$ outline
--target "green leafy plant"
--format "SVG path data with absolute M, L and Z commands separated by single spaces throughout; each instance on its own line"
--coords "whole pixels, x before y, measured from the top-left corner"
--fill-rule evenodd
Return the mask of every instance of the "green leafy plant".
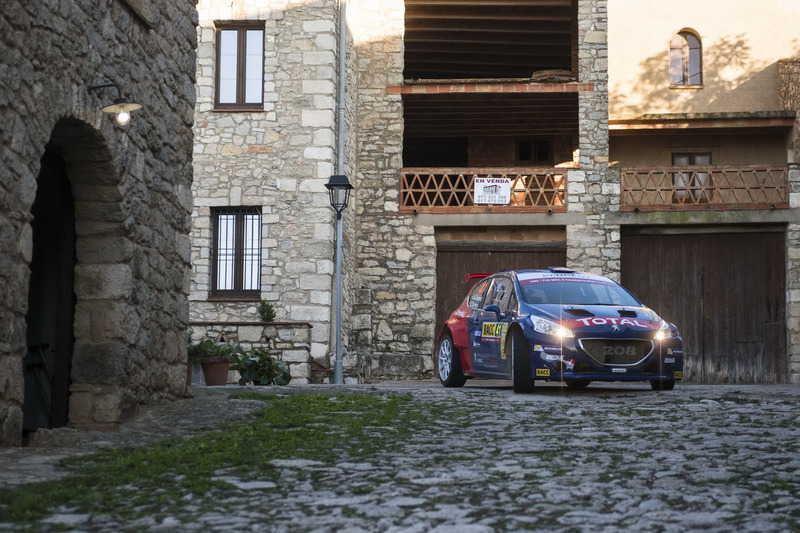
M 249 382 L 266 385 L 287 385 L 291 380 L 291 374 L 285 363 L 272 357 L 267 349 L 262 347 L 254 347 L 248 353 L 238 345 L 233 351 L 231 357 L 232 362 L 230 368 L 239 372 L 241 376 L 238 384 L 243 385 Z
M 216 342 L 210 339 L 205 339 L 197 343 L 188 345 L 188 359 L 194 363 L 199 363 L 204 359 L 219 357 L 232 360 L 232 355 L 234 351 L 234 347 L 228 343 Z
M 261 300 L 257 308 L 257 311 L 260 317 L 263 322 L 274 322 L 276 317 L 276 312 L 274 307 L 271 303 Z

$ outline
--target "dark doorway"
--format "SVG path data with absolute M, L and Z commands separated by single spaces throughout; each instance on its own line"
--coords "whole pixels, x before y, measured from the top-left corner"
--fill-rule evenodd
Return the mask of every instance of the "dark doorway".
M 74 287 L 75 241 L 74 202 L 65 164 L 59 149 L 49 144 L 42 159 L 36 198 L 32 210 L 33 249 L 26 321 L 28 352 L 24 360 L 25 390 L 23 413 L 23 429 L 26 433 L 37 429 L 63 426 L 67 424 L 71 361 L 74 342 L 73 326 L 75 307 Z
M 550 246 L 532 245 L 504 246 L 498 243 L 470 243 L 463 245 L 451 243 L 437 245 L 436 327 L 435 334 L 437 338 L 442 326 L 449 316 L 461 303 L 472 285 L 464 282 L 464 275 L 470 273 L 491 273 L 505 270 L 546 268 L 550 266 L 564 266 L 566 262 L 566 250 L 564 246 Z
M 697 383 L 780 383 L 787 380 L 785 301 L 785 231 L 782 227 L 753 229 L 739 228 L 703 233 L 654 228 L 625 231 L 622 238 L 622 283 L 646 304 L 680 329 L 684 342 L 685 361 L 684 380 Z

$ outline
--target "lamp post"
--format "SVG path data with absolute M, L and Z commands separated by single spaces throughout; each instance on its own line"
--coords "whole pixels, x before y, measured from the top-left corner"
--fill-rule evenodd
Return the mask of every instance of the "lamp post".
M 336 237 L 335 260 L 336 292 L 335 352 L 334 379 L 334 384 L 343 384 L 342 351 L 342 261 L 342 213 L 348 204 L 350 193 L 353 188 L 346 175 L 332 175 L 325 185 L 329 192 L 331 205 L 336 212 Z

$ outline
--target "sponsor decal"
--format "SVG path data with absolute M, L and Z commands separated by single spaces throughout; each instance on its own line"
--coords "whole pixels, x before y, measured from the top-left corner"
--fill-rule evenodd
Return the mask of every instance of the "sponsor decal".
M 509 324 L 510 323 L 503 323 L 501 335 L 500 343 L 501 352 L 500 350 L 501 359 L 506 360 L 506 354 L 505 350 L 506 340 Z
M 500 342 L 503 334 L 503 323 L 486 322 L 482 324 L 481 338 L 482 342 Z
M 570 329 L 583 327 L 600 326 L 618 326 L 614 331 L 618 331 L 620 326 L 627 326 L 645 329 L 658 329 L 657 323 L 637 319 L 616 317 L 593 317 L 587 318 L 573 319 L 562 322 L 562 326 L 566 327 Z
M 627 373 L 627 369 L 625 368 L 613 368 L 612 371 L 614 373 Z
M 636 347 L 631 345 L 630 346 L 610 345 L 606 345 L 604 351 L 606 356 L 636 356 Z
M 536 371 L 536 376 L 539 377 L 549 377 L 550 375 L 550 369 L 545 369 L 537 368 Z
M 543 352 L 547 353 L 560 354 L 562 350 L 560 346 L 537 345 L 534 346 L 534 351 Z
M 664 358 L 664 363 L 667 364 L 673 364 L 676 362 L 676 358 L 672 357 L 670 358 Z
M 679 380 L 677 379 L 682 379 L 682 371 L 675 371 L 674 374 L 674 379 Z

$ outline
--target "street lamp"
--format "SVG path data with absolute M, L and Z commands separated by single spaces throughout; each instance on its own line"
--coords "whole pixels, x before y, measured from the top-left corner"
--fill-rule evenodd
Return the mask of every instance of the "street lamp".
M 92 86 L 87 86 L 89 93 L 102 89 L 111 88 L 116 89 L 117 93 L 117 98 L 113 100 L 113 103 L 100 108 L 103 112 L 115 115 L 115 119 L 120 126 L 124 126 L 129 123 L 131 117 L 130 112 L 141 109 L 142 105 L 136 102 L 128 100 L 127 98 L 123 97 L 120 89 L 118 85 L 114 83 L 109 83 L 105 84 Z
M 350 193 L 353 188 L 346 175 L 332 175 L 325 185 L 329 192 L 331 205 L 336 212 L 336 237 L 335 260 L 336 294 L 335 354 L 334 373 L 334 384 L 343 384 L 342 353 L 341 339 L 342 335 L 342 253 L 342 213 L 348 204 Z

